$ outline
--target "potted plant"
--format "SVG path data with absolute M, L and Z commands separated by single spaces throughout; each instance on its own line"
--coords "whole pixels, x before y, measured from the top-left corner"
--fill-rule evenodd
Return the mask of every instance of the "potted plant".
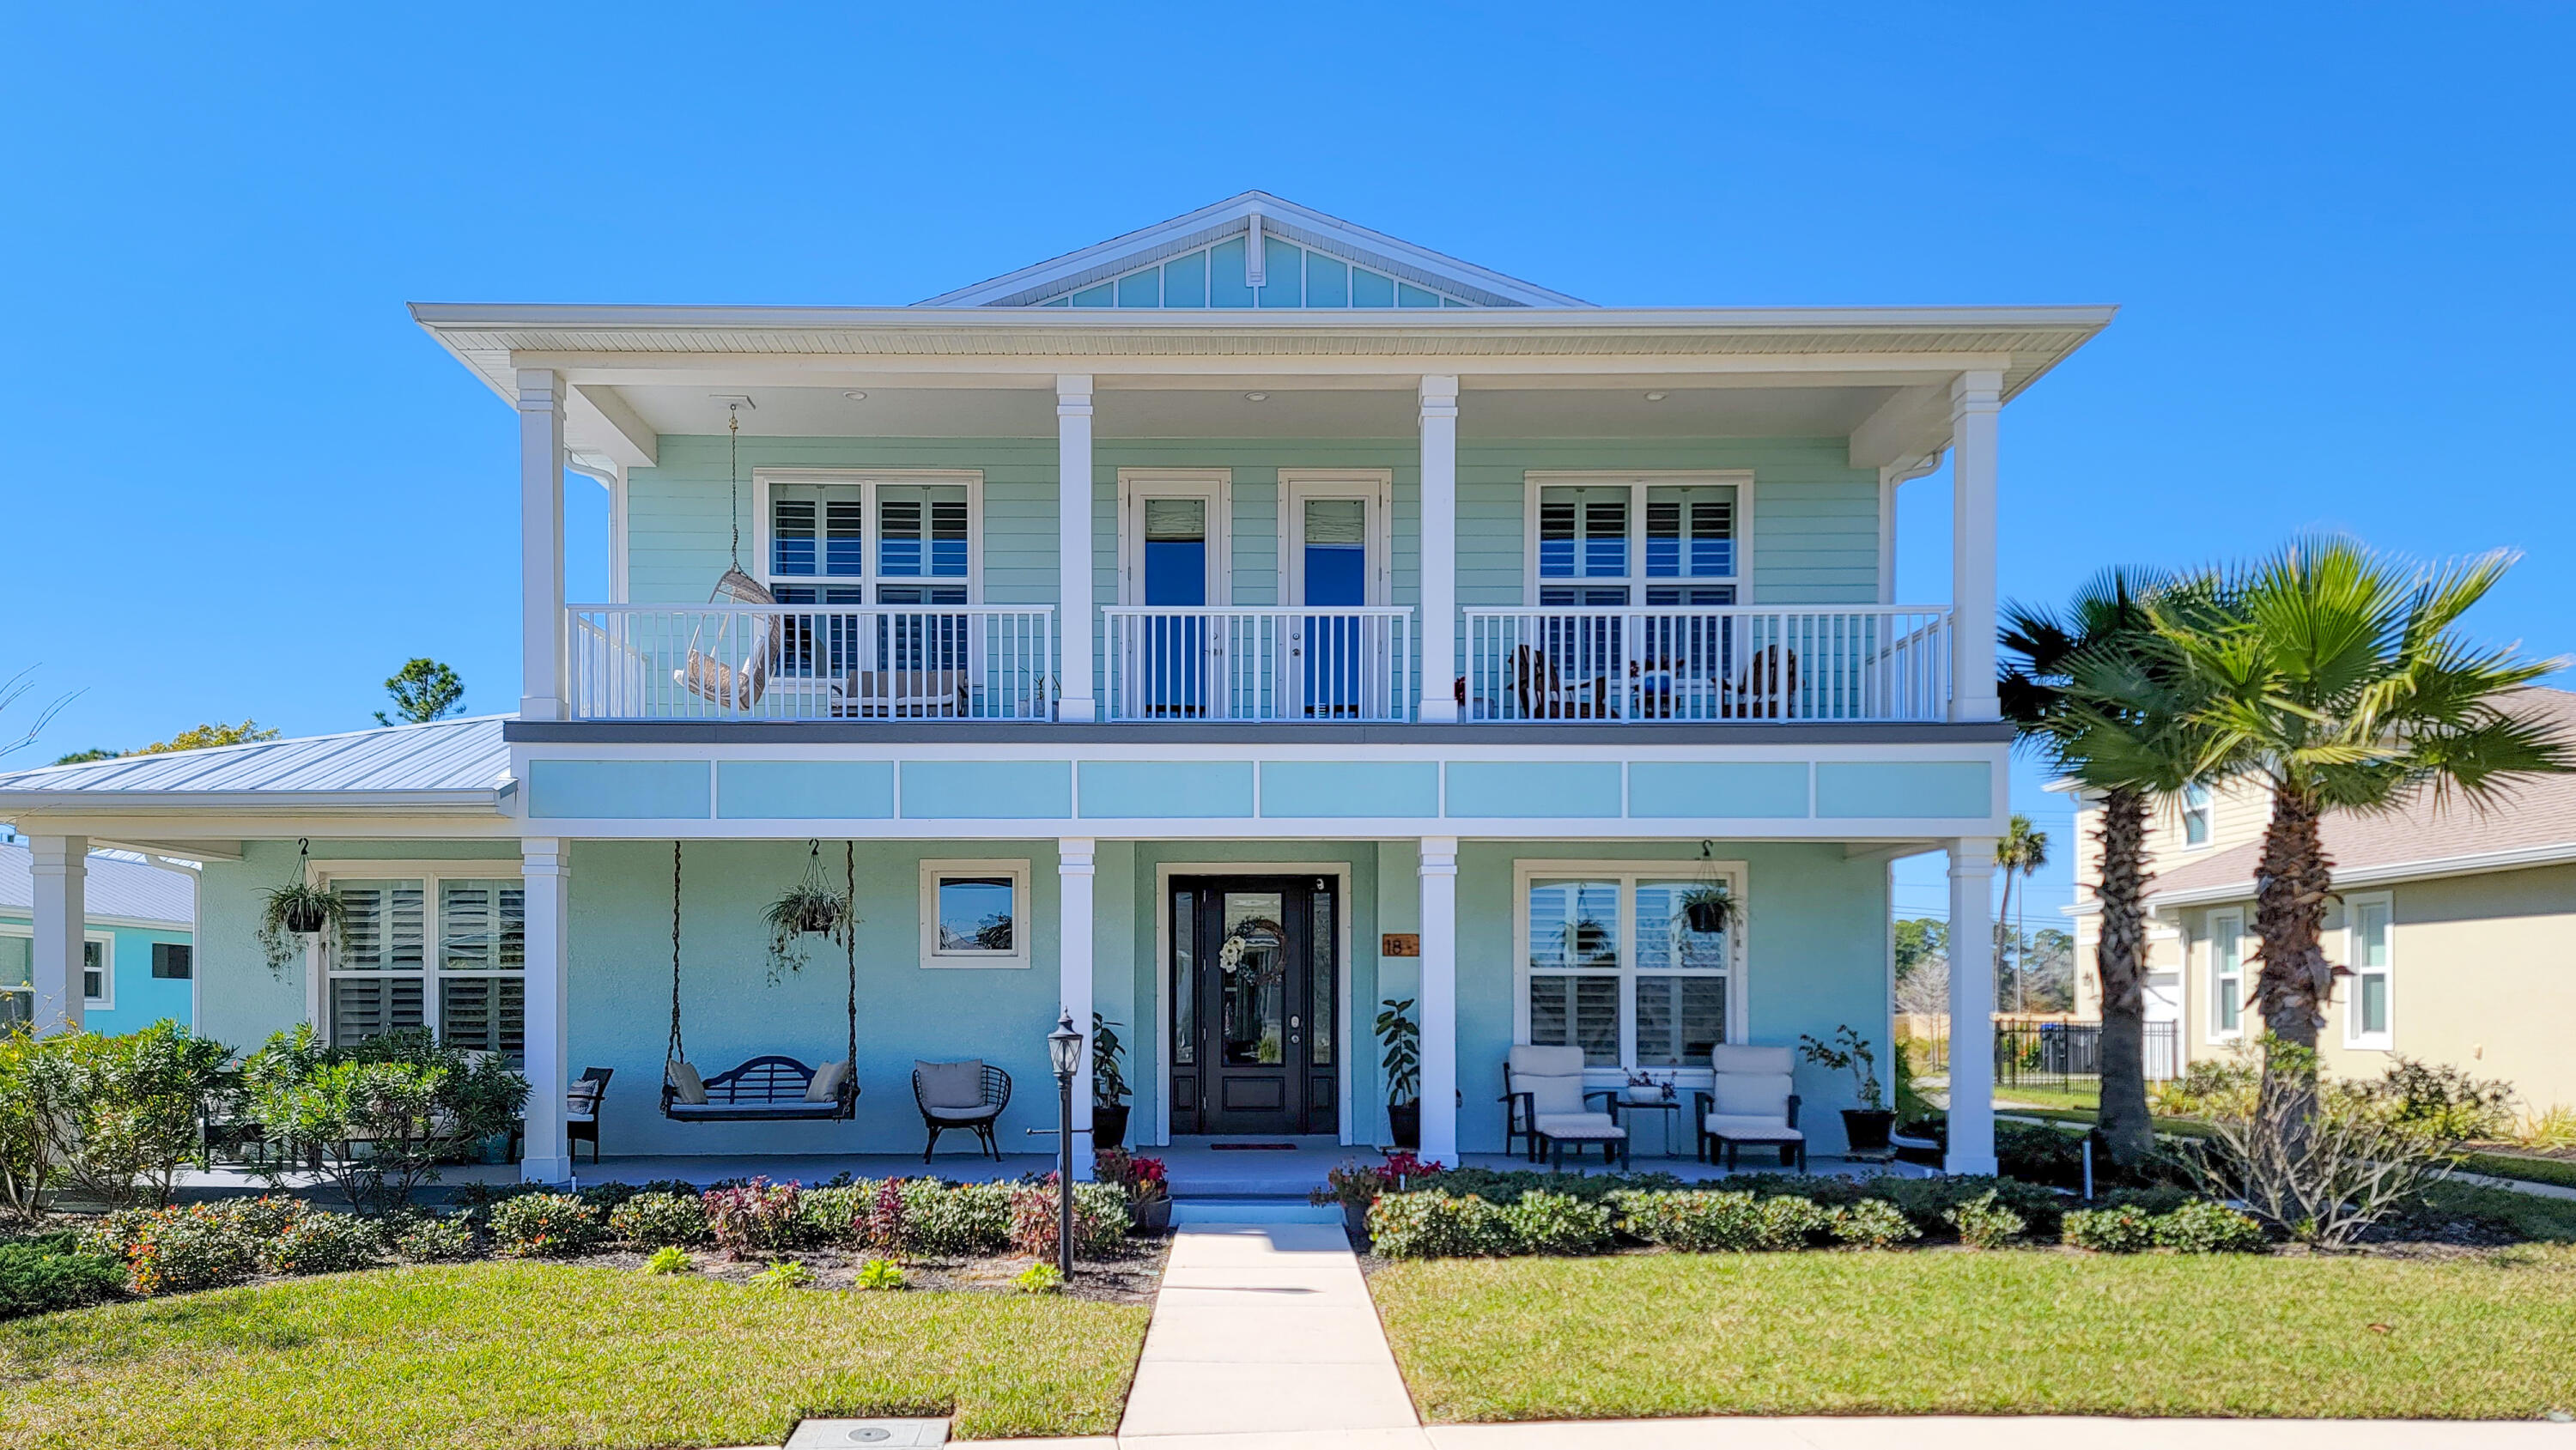
M 1887 1152 L 1895 1114 L 1885 1106 L 1881 1083 L 1876 1075 L 1873 1045 L 1847 1024 L 1839 1025 L 1831 1043 L 1807 1034 L 1801 1034 L 1801 1054 L 1808 1060 L 1832 1070 L 1851 1072 L 1857 1080 L 1859 1108 L 1841 1110 L 1849 1150 L 1856 1153 Z
M 1163 1160 L 1129 1155 L 1123 1148 L 1107 1148 L 1096 1153 L 1094 1171 L 1096 1180 L 1121 1186 L 1128 1198 L 1132 1233 L 1159 1233 L 1169 1228 L 1171 1207 L 1167 1168 Z
M 1687 928 L 1694 934 L 1711 935 L 1724 931 L 1732 921 L 1735 906 L 1731 895 L 1718 883 L 1706 883 L 1693 887 L 1682 896 L 1680 904 Z
M 1676 1095 L 1673 1083 L 1655 1078 L 1651 1073 L 1643 1071 L 1628 1071 L 1622 1096 L 1629 1104 L 1646 1105 L 1672 1101 Z
M 303 948 L 300 939 L 333 933 L 345 926 L 345 903 L 326 886 L 310 882 L 303 866 L 309 852 L 309 842 L 299 842 L 298 865 L 291 879 L 266 893 L 258 936 L 271 971 L 282 971 Z
M 1127 1100 L 1132 1093 L 1122 1074 L 1123 1044 L 1115 1030 L 1124 1024 L 1108 1022 L 1096 1011 L 1092 1019 L 1092 1071 L 1093 1075 L 1092 1124 L 1095 1150 L 1122 1149 L 1131 1111 Z
M 801 970 L 807 955 L 802 939 L 810 934 L 832 937 L 855 923 L 854 901 L 832 890 L 823 878 L 818 841 L 809 843 L 809 864 L 803 879 L 769 905 L 764 918 L 770 930 L 767 957 L 769 977 L 774 984 L 783 972 Z
M 1420 1147 L 1419 1058 L 1419 1026 L 1409 1014 L 1414 1006 L 1414 999 L 1385 999 L 1375 1024 L 1375 1035 L 1383 1046 L 1382 1065 L 1389 1102 L 1387 1110 L 1391 1135 L 1397 1148 L 1412 1150 Z

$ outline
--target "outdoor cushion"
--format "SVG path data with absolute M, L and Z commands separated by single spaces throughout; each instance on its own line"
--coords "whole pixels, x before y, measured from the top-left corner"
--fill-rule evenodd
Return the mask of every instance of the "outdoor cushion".
M 1535 1118 L 1535 1129 L 1540 1135 L 1551 1138 L 1623 1139 L 1626 1134 L 1608 1114 L 1593 1112 L 1573 1112 L 1569 1113 L 1540 1113 Z
M 1704 1129 L 1712 1136 L 1740 1141 L 1803 1142 L 1801 1130 L 1789 1127 L 1777 1118 L 1769 1118 L 1712 1113 L 1705 1116 Z
M 825 1063 L 817 1069 L 803 1097 L 806 1102 L 821 1103 L 836 1101 L 839 1086 L 849 1070 L 848 1062 Z
M 1002 1110 L 1002 1104 L 987 1104 L 969 1108 L 941 1108 L 936 1110 L 942 1118 L 952 1123 L 963 1125 L 996 1117 Z
M 674 1093 L 674 1102 L 684 1105 L 701 1106 L 708 1104 L 708 1097 L 700 1073 L 687 1061 L 666 1064 L 666 1077 Z
M 1741 1073 L 1718 1073 L 1713 1078 L 1711 1096 L 1716 1113 L 1731 1116 L 1761 1117 L 1776 1123 L 1786 1123 L 1792 1083 L 1790 1076 Z
M 1583 1083 L 1584 1053 L 1580 1047 L 1517 1045 L 1510 1048 L 1506 1059 L 1512 1092 L 1530 1094 L 1533 1115 L 1582 1114 L 1586 1109 Z
M 1711 1049 L 1711 1066 L 1719 1075 L 1740 1074 L 1788 1075 L 1794 1071 L 1794 1053 L 1791 1047 L 1742 1044 L 1718 1044 Z
M 978 1109 L 984 1106 L 983 1061 L 978 1059 L 946 1063 L 916 1062 L 916 1073 L 919 1079 L 921 1104 L 928 1109 L 944 1112 Z

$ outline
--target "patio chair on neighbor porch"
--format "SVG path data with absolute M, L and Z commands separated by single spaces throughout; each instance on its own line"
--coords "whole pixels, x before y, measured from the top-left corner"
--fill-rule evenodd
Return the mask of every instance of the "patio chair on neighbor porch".
M 1719 1044 L 1711 1049 L 1712 1089 L 1694 1094 L 1694 1114 L 1699 1120 L 1699 1158 L 1714 1163 L 1718 1149 L 1724 1149 L 1724 1167 L 1735 1168 L 1743 1145 L 1778 1147 L 1782 1165 L 1806 1171 L 1806 1150 L 1803 1132 L 1796 1125 L 1801 1098 L 1792 1090 L 1794 1058 L 1790 1047 Z
M 1006 1070 L 980 1060 L 969 1060 L 941 1063 L 917 1061 L 912 1075 L 913 1090 L 927 1133 L 923 1162 L 930 1163 L 940 1132 L 952 1128 L 970 1131 L 977 1136 L 982 1150 L 998 1162 L 1001 1158 L 994 1126 L 1011 1098 L 1012 1079 Z
M 614 1072 L 612 1068 L 592 1067 L 583 1070 L 579 1079 L 568 1087 L 566 1105 L 566 1127 L 567 1149 L 577 1160 L 577 1143 L 587 1141 L 593 1146 L 593 1163 L 599 1162 L 598 1114 L 607 1085 Z M 509 1161 L 516 1162 L 523 1157 L 525 1123 L 523 1119 L 512 1124 L 505 1154 Z
M 1606 1162 L 1626 1162 L 1628 1136 L 1610 1112 L 1591 1110 L 1591 1099 L 1614 1097 L 1612 1089 L 1586 1089 L 1583 1084 L 1584 1052 L 1581 1047 L 1516 1045 L 1508 1050 L 1504 1070 L 1508 1153 L 1514 1138 L 1527 1139 L 1529 1161 L 1538 1162 L 1543 1149 L 1552 1155 L 1552 1166 L 1562 1168 L 1565 1145 L 1602 1147 Z

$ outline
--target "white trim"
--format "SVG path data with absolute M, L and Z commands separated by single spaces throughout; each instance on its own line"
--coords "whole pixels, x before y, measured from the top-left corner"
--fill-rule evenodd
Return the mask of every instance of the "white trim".
M 1282 862 L 1232 861 L 1211 863 L 1157 862 L 1151 906 L 1155 922 L 1153 963 L 1159 1071 L 1152 1100 L 1155 1106 L 1154 1144 L 1167 1147 L 1171 1141 L 1172 1013 L 1171 987 L 1170 882 L 1174 876 L 1328 876 L 1334 878 L 1337 902 L 1338 1040 L 1336 1048 L 1338 1143 L 1348 1146 L 1356 1142 L 1352 1103 L 1352 1038 L 1355 1030 L 1352 1001 L 1352 866 L 1347 862 Z
M 2353 977 L 2344 1003 L 2345 1045 L 2350 1049 L 2393 1052 L 2394 994 L 2396 930 L 2393 893 L 2385 890 L 2344 895 L 2342 906 L 2346 964 Z M 2386 960 L 2382 966 L 2365 972 L 2360 915 L 2365 908 L 2377 908 L 2385 913 L 2383 928 Z M 2365 1032 L 2361 1026 L 2361 1007 L 2366 974 L 2383 977 L 2383 996 L 2386 1019 L 2380 1032 Z
M 1032 964 L 1030 940 L 1034 925 L 1031 916 L 1031 858 L 924 859 L 919 862 L 918 929 L 919 964 L 923 969 L 950 970 L 993 969 L 1028 969 Z M 939 945 L 939 911 L 936 893 L 939 878 L 953 876 L 1008 876 L 1012 885 L 1012 951 L 1006 952 L 942 950 Z
M 1737 912 L 1728 929 L 1728 961 L 1726 969 L 1726 1042 L 1752 1042 L 1754 1028 L 1749 1013 L 1749 865 L 1741 860 L 1700 860 L 1692 858 L 1591 860 L 1524 857 L 1513 860 L 1513 961 L 1512 1042 L 1525 1045 L 1530 1041 L 1529 987 L 1532 976 L 1528 897 L 1533 881 L 1541 877 L 1602 877 L 1616 882 L 1620 895 L 1618 953 L 1620 1063 L 1614 1066 L 1587 1068 L 1587 1078 L 1603 1084 L 1624 1083 L 1627 1069 L 1669 1074 L 1676 1083 L 1699 1086 L 1709 1074 L 1706 1066 L 1637 1063 L 1635 983 L 1642 970 L 1636 956 L 1635 886 L 1642 879 L 1679 880 L 1714 874 L 1728 888 Z
M 1364 604 L 1375 608 L 1391 605 L 1392 544 L 1392 471 L 1383 469 L 1299 469 L 1280 469 L 1278 476 L 1278 602 L 1283 608 L 1302 605 L 1303 569 L 1302 502 L 1307 499 L 1358 498 L 1366 504 L 1367 595 Z
M 1618 578 L 1545 580 L 1546 587 L 1624 587 L 1630 592 L 1629 607 L 1644 607 L 1643 591 L 1651 587 L 1732 586 L 1736 606 L 1753 604 L 1751 557 L 1755 500 L 1755 472 L 1748 469 L 1630 470 L 1547 470 L 1526 470 L 1523 475 L 1524 607 L 1540 607 L 1542 583 L 1539 573 L 1541 491 L 1546 487 L 1607 487 L 1625 485 L 1631 489 L 1628 513 L 1628 574 Z M 1736 488 L 1733 569 L 1729 575 L 1651 580 L 1645 575 L 1645 509 L 1647 489 L 1658 486 L 1715 486 Z
M 1117 473 L 1117 600 L 1122 607 L 1143 605 L 1142 501 L 1149 497 L 1187 497 L 1204 499 L 1208 508 L 1209 577 L 1207 602 L 1210 607 L 1230 607 L 1233 603 L 1232 552 L 1232 470 L 1228 468 L 1120 468 Z
M 751 530 L 755 568 L 745 571 L 774 592 L 779 587 L 862 588 L 869 605 L 876 605 L 878 587 L 954 587 L 962 582 L 970 605 L 983 602 L 984 474 L 979 469 L 862 469 L 759 466 L 751 470 L 754 516 Z M 772 576 L 770 487 L 777 483 L 860 487 L 862 504 L 862 571 L 856 575 Z M 878 572 L 879 523 L 878 488 L 885 485 L 963 485 L 967 502 L 968 571 L 964 579 L 911 576 L 888 578 Z M 822 542 L 818 531 L 818 565 Z
M 94 997 L 83 992 L 83 1010 L 113 1010 L 115 999 L 115 944 L 113 932 L 95 929 L 102 919 L 90 917 L 83 933 L 83 942 L 100 944 L 101 975 L 106 995 Z M 0 922 L 0 937 L 33 941 L 33 923 Z M 28 988 L 6 988 L 8 992 L 28 991 L 32 998 L 33 984 Z
M 2244 950 L 2245 917 L 2240 909 L 2212 910 L 2205 918 L 2204 977 L 2207 989 L 2204 1021 L 2205 1041 L 2214 1044 L 2232 1043 L 2243 1039 L 2246 954 Z M 2222 980 L 2218 970 L 2218 946 L 2224 922 L 2225 937 L 2236 946 L 2235 972 Z M 2230 1001 L 2237 1020 L 2233 1030 L 2219 1027 L 2221 1000 Z M 2221 980 L 2232 983 L 2222 995 Z
M 329 1009 L 329 983 L 336 980 L 392 981 L 416 979 L 422 983 L 422 1024 L 444 1041 L 440 984 L 448 979 L 518 981 L 523 984 L 523 1057 L 525 1049 L 525 945 L 522 967 L 448 970 L 443 967 L 441 886 L 448 881 L 518 882 L 525 889 L 525 858 L 492 857 L 427 860 L 312 860 L 305 862 L 306 883 L 323 888 L 347 880 L 420 880 L 422 887 L 422 969 L 418 972 L 340 970 L 330 966 L 326 933 L 306 941 L 306 1019 L 328 1044 L 334 1027 Z M 492 1004 L 497 1039 L 500 1004 L 497 989 Z
M 2176 831 L 2181 849 L 2188 854 L 2210 850 L 2214 838 L 2216 796 L 2214 791 L 2205 783 L 2191 782 L 2186 784 L 2176 800 Z M 2191 820 L 2196 814 L 2201 820 L 2201 839 L 2195 843 L 2190 837 Z M 2194 790 L 2201 795 L 2196 805 L 2192 798 Z

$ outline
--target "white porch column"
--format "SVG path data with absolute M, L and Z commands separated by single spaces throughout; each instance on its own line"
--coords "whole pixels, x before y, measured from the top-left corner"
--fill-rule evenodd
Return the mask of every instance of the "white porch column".
M 1994 1146 L 1993 1083 L 1995 982 L 1992 889 L 1995 841 L 1991 838 L 1964 838 L 1949 842 L 1949 984 L 1950 1002 L 1948 1146 L 1944 1167 L 1956 1174 L 1993 1174 L 1998 1167 Z
M 2001 373 L 1989 371 L 1965 372 L 1954 381 L 1952 394 L 1953 480 L 1953 601 L 1954 659 L 1952 719 L 1974 721 L 2001 719 L 1996 683 L 1997 583 L 1997 447 Z
M 1063 1010 L 1071 1015 L 1076 1030 L 1089 1037 L 1092 1031 L 1094 943 L 1094 840 L 1087 838 L 1065 838 L 1058 841 L 1060 998 Z M 1087 1049 L 1073 1085 L 1074 1175 L 1079 1181 L 1091 1179 L 1094 1144 L 1088 1133 L 1093 1090 L 1090 1055 Z
M 1457 1166 L 1457 1057 L 1456 920 L 1457 840 L 1449 837 L 1425 837 L 1420 842 L 1419 998 L 1421 1115 L 1419 1156 L 1426 1161 Z
M 521 424 L 523 675 L 521 717 L 530 720 L 561 720 L 566 689 L 564 606 L 564 515 L 565 417 L 562 380 L 558 372 L 524 368 L 516 373 L 517 403 Z
M 30 836 L 33 881 L 32 938 L 33 1030 L 40 1036 L 80 1031 L 84 1023 L 85 860 L 89 843 L 85 836 Z
M 565 1138 L 568 1055 L 569 842 L 560 838 L 523 838 L 524 924 L 524 1074 L 531 1085 L 525 1115 L 522 1176 L 528 1182 L 562 1183 L 574 1176 Z
M 1421 531 L 1420 591 L 1423 665 L 1420 718 L 1426 722 L 1458 719 L 1456 696 L 1457 663 L 1456 524 L 1457 512 L 1456 459 L 1458 379 L 1451 375 L 1424 375 L 1419 384 Z
M 1096 716 L 1093 664 L 1097 624 L 1093 572 L 1093 403 L 1091 375 L 1059 375 L 1056 380 L 1059 441 L 1059 602 L 1058 621 L 1060 658 L 1058 720 L 1091 722 Z

